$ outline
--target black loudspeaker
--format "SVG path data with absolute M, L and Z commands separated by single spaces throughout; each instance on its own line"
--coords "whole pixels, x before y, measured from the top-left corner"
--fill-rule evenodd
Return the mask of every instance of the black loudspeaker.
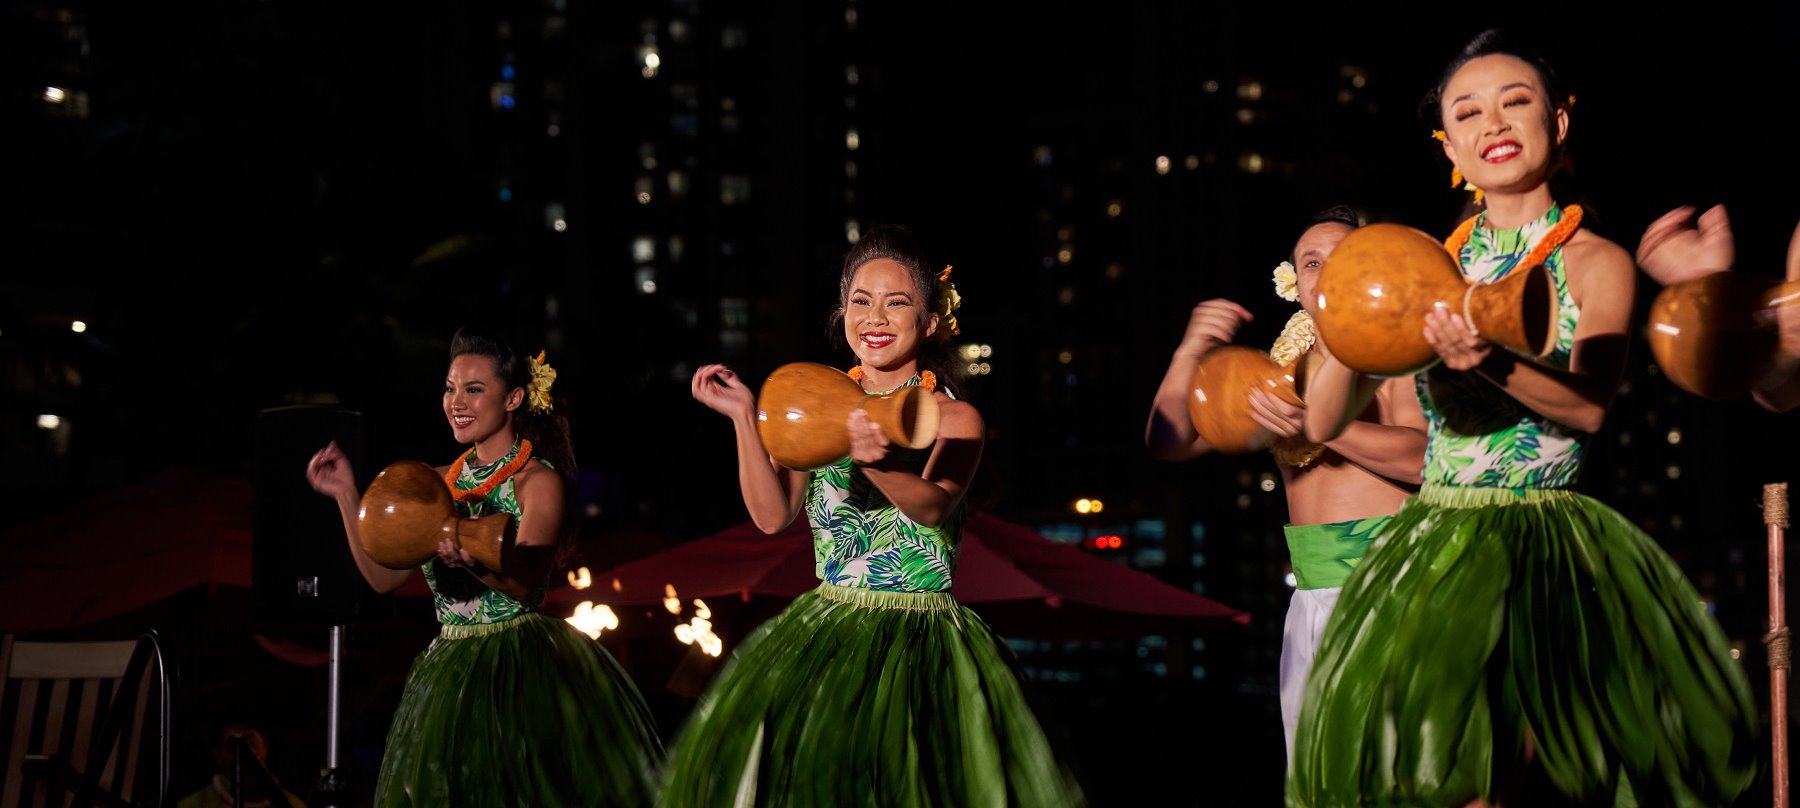
M 373 592 L 357 569 L 346 540 L 343 522 L 336 503 L 312 489 L 306 478 L 306 465 L 317 451 L 335 440 L 351 461 L 360 491 L 374 475 L 365 458 L 362 416 L 357 412 L 324 406 L 296 406 L 264 410 L 258 415 L 255 432 L 255 495 L 253 561 L 253 587 L 256 612 L 260 618 L 317 618 L 337 622 L 386 613 L 391 607 L 391 598 Z

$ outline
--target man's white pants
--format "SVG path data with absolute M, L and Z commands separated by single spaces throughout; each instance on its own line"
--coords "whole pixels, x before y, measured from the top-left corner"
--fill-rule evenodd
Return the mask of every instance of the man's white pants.
M 1290 771 L 1298 723 L 1310 671 L 1329 616 L 1342 588 L 1298 589 L 1292 595 L 1285 622 L 1279 669 L 1279 684 L 1281 707 Z

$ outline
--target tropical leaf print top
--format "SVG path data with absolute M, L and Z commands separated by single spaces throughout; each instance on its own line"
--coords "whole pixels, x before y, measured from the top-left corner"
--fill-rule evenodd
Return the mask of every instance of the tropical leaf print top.
M 960 502 L 941 527 L 922 526 L 905 516 L 848 457 L 812 472 L 805 500 L 806 514 L 812 528 L 817 578 L 828 584 L 877 590 L 912 592 L 945 592 L 951 588 L 964 506 Z M 931 451 L 896 448 L 890 450 L 904 467 L 922 472 Z M 919 383 L 916 376 L 908 385 Z
M 1423 473 L 1423 482 L 1461 486 L 1551 489 L 1571 486 L 1579 474 L 1588 434 L 1544 418 L 1474 372 L 1458 372 L 1439 365 L 1416 377 L 1419 398 L 1428 422 L 1428 442 Z M 1491 230 L 1484 226 L 1487 214 L 1483 213 L 1458 257 L 1465 277 L 1472 282 L 1492 282 L 1510 274 L 1562 217 L 1562 208 L 1554 206 L 1542 217 L 1517 229 Z M 1562 247 L 1556 248 L 1545 261 L 1560 303 L 1553 350 L 1543 362 L 1556 368 L 1568 368 L 1579 311 L 1567 285 Z
M 487 586 L 466 569 L 451 568 L 439 559 L 433 558 L 421 567 L 433 593 L 435 610 L 440 623 L 447 625 L 470 625 L 502 622 L 538 609 L 547 591 L 548 579 L 534 588 L 525 602 Z M 483 499 L 472 503 L 454 502 L 460 516 L 471 518 L 504 513 L 512 515 L 515 530 L 523 512 L 515 497 L 515 479 L 509 478 L 496 487 Z M 464 463 L 456 483 L 457 490 L 475 489 L 514 459 L 520 449 L 516 443 L 512 452 L 490 464 L 475 466 Z

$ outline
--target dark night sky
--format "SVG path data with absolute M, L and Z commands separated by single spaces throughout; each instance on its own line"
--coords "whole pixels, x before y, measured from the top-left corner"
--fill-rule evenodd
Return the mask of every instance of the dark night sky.
M 507 233 L 530 215 L 496 215 L 487 199 L 494 125 L 474 95 L 496 55 L 481 13 L 340 12 L 286 4 L 257 4 L 176 14 L 108 8 L 93 11 L 96 118 L 81 125 L 10 114 L 20 147 L 4 164 L 15 254 L 4 284 L 6 352 L 25 361 L 42 350 L 89 352 L 101 367 L 79 403 L 99 416 L 81 438 L 89 457 L 45 492 L 83 492 L 130 476 L 140 454 L 241 472 L 245 412 L 301 394 L 331 390 L 356 403 L 362 387 L 415 366 L 393 366 L 384 320 L 437 344 L 456 323 L 497 316 L 484 305 L 483 265 L 409 272 L 411 259 L 454 233 L 471 233 L 497 254 L 519 244 Z M 1057 337 L 1128 345 L 1127 367 L 1095 368 L 1110 399 L 1083 428 L 1094 440 L 1129 443 L 1186 307 L 1205 296 L 1230 295 L 1267 314 L 1246 337 L 1265 341 L 1283 318 L 1266 297 L 1264 273 L 1291 244 L 1295 221 L 1338 199 L 1440 233 L 1454 223 L 1459 199 L 1412 106 L 1444 58 L 1488 19 L 1209 10 L 1189 5 L 1128 5 L 1025 18 L 999 8 L 875 4 L 864 8 L 856 59 L 864 66 L 862 219 L 910 223 L 944 261 L 957 264 L 972 336 L 1033 358 L 1032 327 L 1077 318 L 1092 327 L 1063 329 Z M 1800 206 L 1792 200 L 1795 166 L 1777 145 L 1785 92 L 1799 76 L 1785 12 L 1736 10 L 1659 20 L 1568 8 L 1541 30 L 1579 96 L 1573 150 L 1595 229 L 1630 248 L 1647 220 L 1678 203 L 1731 203 L 1744 267 L 1774 273 Z M 1060 310 L 1043 291 L 1066 281 L 1041 272 L 1043 183 L 1030 154 L 1045 143 L 1055 148 L 1057 181 L 1125 199 L 1130 213 L 1101 239 L 1129 262 L 1125 279 Z M 577 346 L 571 394 L 599 375 L 619 379 L 621 337 L 661 326 L 601 282 L 599 342 Z M 758 268 L 807 297 L 791 321 L 771 326 L 815 356 L 826 349 L 813 313 L 830 308 L 829 264 Z M 1251 179 L 1227 170 L 1155 178 L 1153 156 L 1217 153 L 1224 164 L 1253 147 L 1286 171 Z M 623 433 L 586 448 L 608 466 L 655 466 L 662 461 Z M 1268 88 L 1254 127 L 1228 126 L 1234 85 L 1252 76 Z M 977 389 L 1006 407 L 1035 388 L 1016 362 Z M 570 83 L 626 57 L 609 37 L 595 34 Z M 1331 103 L 1345 63 L 1365 68 L 1369 85 L 1348 108 Z M 763 138 L 812 137 L 805 121 L 762 120 Z M 758 76 L 770 94 L 819 92 L 808 79 Z M 76 346 L 52 324 L 81 317 L 102 322 Z M 605 385 L 609 396 L 681 394 L 666 373 L 643 391 Z M 33 110 L 33 87 L 13 70 L 13 110 Z M 597 92 L 586 98 L 601 128 L 618 112 Z M 48 48 L 33 38 L 13 62 L 35 68 Z M 611 12 L 575 24 L 629 27 L 629 15 Z M 419 448 L 426 433 L 408 428 L 400 445 Z M 800 183 L 792 202 L 804 210 L 813 192 Z M 702 425 L 706 415 L 687 408 L 676 417 Z M 196 426 L 231 440 L 193 440 Z M 771 366 L 789 356 L 755 356 L 752 365 Z M 798 61 L 813 74 L 828 55 Z M 599 162 L 576 145 L 572 162 Z

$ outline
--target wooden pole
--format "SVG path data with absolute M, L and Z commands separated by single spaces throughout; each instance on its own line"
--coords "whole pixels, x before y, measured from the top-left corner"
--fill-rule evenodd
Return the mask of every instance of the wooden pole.
M 1787 483 L 1765 484 L 1763 507 L 1768 542 L 1769 564 L 1769 632 L 1765 639 L 1768 650 L 1772 730 L 1773 802 L 1775 808 L 1789 808 L 1787 692 L 1789 664 L 1789 634 L 1785 619 L 1785 557 L 1784 534 L 1788 524 Z

